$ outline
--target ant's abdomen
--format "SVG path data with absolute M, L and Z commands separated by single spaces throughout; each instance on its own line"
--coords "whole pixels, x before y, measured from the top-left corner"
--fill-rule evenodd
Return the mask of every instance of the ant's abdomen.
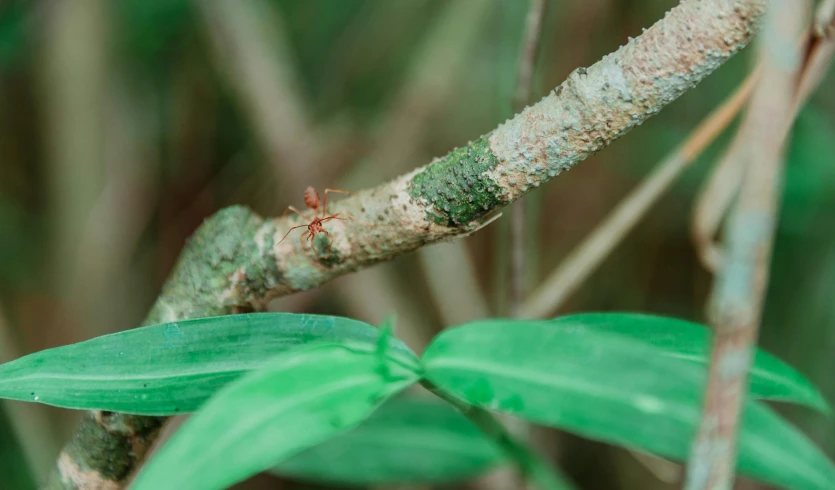
M 304 195 L 304 201 L 307 207 L 311 209 L 315 210 L 319 207 L 320 199 L 318 192 L 311 186 L 305 190 Z

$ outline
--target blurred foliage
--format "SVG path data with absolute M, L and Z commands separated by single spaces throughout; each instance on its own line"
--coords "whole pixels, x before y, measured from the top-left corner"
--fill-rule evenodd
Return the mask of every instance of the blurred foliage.
M 781 213 L 782 224 L 781 231 L 787 234 L 795 234 L 802 239 L 816 241 L 830 233 L 826 226 L 832 224 L 832 210 L 835 205 L 835 195 L 831 192 L 835 181 L 835 165 L 832 165 L 832 157 L 835 153 L 835 126 L 831 114 L 826 114 L 814 105 L 802 111 L 796 123 L 793 137 L 788 153 L 788 162 L 785 179 L 784 201 Z
M 27 36 L 29 34 L 28 25 L 28 10 L 25 1 L 13 1 L 0 12 L 0 68 L 6 69 L 21 57 L 21 53 L 26 46 L 28 41 Z
M 33 490 L 36 488 L 33 477 L 29 472 L 28 463 L 25 459 L 12 425 L 6 415 L 5 407 L 0 402 L 0 488 L 14 490 Z
M 32 219 L 18 203 L 0 194 L 0 230 L 3 230 L 3 237 L 0 241 L 0 290 L 7 289 L 23 289 L 31 285 L 31 271 L 37 268 L 37 261 L 38 253 L 41 243 L 34 229 L 35 223 Z
M 104 209 L 116 210 L 107 221 L 71 223 L 88 238 L 97 223 L 114 237 L 131 237 L 129 249 L 117 251 L 104 279 L 89 292 L 84 291 L 87 269 L 70 277 L 56 272 L 55 263 L 78 261 L 84 249 L 68 257 L 57 251 L 55 173 L 61 152 L 48 152 L 55 141 L 51 108 L 63 91 L 48 92 L 44 50 L 56 21 L 49 15 L 56 2 L 0 1 L 0 300 L 25 353 L 86 338 L 88 331 L 119 331 L 139 324 L 186 239 L 204 218 L 225 205 L 241 202 L 265 214 L 298 202 L 302 190 L 291 196 L 280 195 L 281 173 L 253 134 L 248 114 L 219 71 L 194 0 L 97 0 L 106 24 L 105 89 L 98 107 L 74 107 L 73 119 L 84 111 L 108 111 L 99 138 L 106 166 L 90 172 L 123 185 Z M 385 137 L 389 115 L 398 109 L 397 93 L 408 81 L 419 48 L 449 0 L 269 0 L 283 26 L 297 83 L 316 130 L 347 130 L 350 140 L 327 154 L 328 175 L 345 176 L 370 151 L 379 132 Z M 799 369 L 821 387 L 830 402 L 835 401 L 835 302 L 830 301 L 835 284 L 835 89 L 833 71 L 798 119 L 789 148 L 784 198 L 762 335 L 763 346 Z M 750 48 L 640 128 L 536 193 L 539 209 L 530 236 L 534 284 L 556 265 L 642 177 L 742 80 L 752 61 Z M 564 311 L 634 310 L 704 321 L 704 302 L 712 280 L 695 259 L 688 232 L 692 201 L 711 166 L 728 145 L 730 130 L 694 165 L 575 296 Z M 492 1 L 495 6 L 481 28 L 479 40 L 455 78 L 451 97 L 429 115 L 415 152 L 401 158 L 419 161 L 440 155 L 494 127 L 508 117 L 527 2 Z M 663 16 L 676 0 L 551 0 L 547 9 L 534 94 L 537 100 L 578 67 L 590 65 Z M 442 328 L 415 257 L 407 256 L 384 268 L 405 303 L 422 313 L 428 331 Z M 391 312 L 393 304 L 375 296 L 362 308 L 339 299 L 339 282 L 316 292 L 282 301 L 276 307 L 363 317 Z M 497 234 L 486 230 L 465 240 L 482 293 L 496 287 Z M 835 423 L 799 408 L 785 411 L 835 456 Z M 603 480 L 607 488 L 663 488 L 656 482 L 638 486 L 590 471 L 578 479 L 591 489 Z M 115 173 L 128 160 L 144 173 L 144 180 Z M 69 290 L 93 295 L 84 307 L 57 292 Z M 613 452 L 594 445 L 587 451 L 600 458 L 614 458 Z M 63 67 L 92 73 L 80 58 Z M 381 183 L 373 172 L 367 175 L 364 187 Z M 113 102 L 115 93 L 127 101 L 126 108 Z

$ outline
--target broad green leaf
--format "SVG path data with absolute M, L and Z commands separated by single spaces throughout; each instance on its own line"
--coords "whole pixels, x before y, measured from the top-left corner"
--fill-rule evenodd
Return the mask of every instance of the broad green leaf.
M 72 409 L 96 409 L 146 415 L 167 415 L 194 411 L 223 386 L 249 371 L 257 368 L 277 354 L 303 345 L 321 341 L 373 343 L 380 335 L 380 330 L 366 323 L 339 317 L 283 313 L 261 313 L 207 318 L 143 327 L 29 355 L 0 366 L 0 397 L 48 404 Z M 387 343 L 393 353 L 414 364 L 419 362 L 403 343 L 390 336 Z
M 705 326 L 673 318 L 631 313 L 592 313 L 566 316 L 552 320 L 553 324 L 572 329 L 592 329 L 596 331 L 621 334 L 650 344 L 661 349 L 665 355 L 702 365 L 708 364 L 713 333 Z M 831 415 L 831 409 L 817 388 L 806 378 L 795 369 L 768 353 L 758 349 L 750 373 L 750 392 L 753 397 L 768 400 L 791 402 L 807 406 Z
M 423 397 L 410 396 L 393 399 L 382 406 L 367 420 L 352 430 L 296 455 L 275 468 L 275 474 L 313 482 L 332 483 L 353 486 L 370 486 L 401 483 L 448 483 L 467 479 L 478 475 L 501 461 L 502 455 L 469 420 L 448 404 Z
M 138 475 L 133 490 L 220 490 L 276 465 L 284 459 L 353 427 L 368 417 L 382 401 L 412 384 L 420 377 L 413 367 L 401 364 L 399 359 L 381 355 L 373 349 L 331 344 L 325 344 L 290 351 L 280 355 L 273 361 L 224 388 L 183 426 Z
M 676 460 L 685 460 L 701 414 L 703 388 L 706 382 L 706 369 L 696 364 L 662 354 L 657 348 L 619 334 L 586 328 L 564 328 L 547 321 L 483 321 L 448 330 L 437 336 L 424 353 L 425 376 L 443 390 L 477 406 L 512 414 L 531 421 L 568 430 L 587 437 Z M 835 466 L 801 433 L 765 406 L 752 401 L 747 403 L 740 438 L 738 467 L 743 474 L 792 489 L 803 490 L 830 490 L 835 487 Z

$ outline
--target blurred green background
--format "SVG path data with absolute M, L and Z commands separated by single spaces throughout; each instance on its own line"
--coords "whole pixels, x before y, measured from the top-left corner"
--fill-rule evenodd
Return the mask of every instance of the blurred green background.
M 0 360 L 139 325 L 186 240 L 202 220 L 226 205 L 245 204 L 265 215 L 277 215 L 289 204 L 300 206 L 305 186 L 359 189 L 380 184 L 486 132 L 512 115 L 511 103 L 528 2 L 500 0 L 255 0 L 225 1 L 145 0 L 27 1 L 4 0 L 0 2 Z M 807 374 L 835 403 L 835 81 L 831 73 L 798 119 L 788 153 L 785 192 L 762 333 L 762 346 Z M 272 310 L 342 314 L 379 324 L 386 315 L 396 313 L 398 334 L 417 350 L 440 328 L 476 318 L 507 313 L 507 212 L 499 222 L 454 244 L 442 244 L 341 279 L 315 291 L 276 300 Z M 642 127 L 531 195 L 527 247 L 529 287 L 534 288 L 594 226 L 746 76 L 754 51 L 748 49 Z M 698 264 L 688 233 L 692 204 L 708 171 L 727 144 L 732 127 L 701 158 L 560 312 L 623 310 L 650 312 L 701 321 L 712 277 Z M 554 88 L 575 68 L 590 65 L 663 16 L 676 0 L 549 0 L 534 87 L 535 100 Z M 27 489 L 46 472 L 80 414 L 4 401 L 0 406 L 0 489 Z M 584 489 L 674 489 L 623 450 L 549 431 L 546 438 L 555 459 Z M 806 410 L 778 407 L 835 457 L 835 424 Z M 306 488 L 262 475 L 235 488 Z

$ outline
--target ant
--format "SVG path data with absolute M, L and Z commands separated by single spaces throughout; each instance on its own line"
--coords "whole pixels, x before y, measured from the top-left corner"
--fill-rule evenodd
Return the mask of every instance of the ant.
M 321 201 L 322 207 L 322 214 L 320 218 L 317 214 L 320 203 L 320 197 L 317 191 L 312 187 L 307 187 L 304 193 L 304 201 L 307 207 L 314 212 L 314 216 L 311 220 L 293 206 L 288 206 L 287 210 L 282 214 L 282 217 L 291 211 L 295 213 L 304 219 L 309 220 L 309 224 L 295 226 L 291 228 L 278 243 L 281 243 L 293 230 L 306 227 L 308 229 L 300 235 L 300 242 L 304 249 L 305 235 L 309 235 L 307 240 L 317 257 L 320 255 L 313 244 L 313 240 L 318 233 L 322 233 L 330 239 L 330 244 L 328 248 L 328 254 L 333 246 L 333 241 L 330 235 L 323 227 L 323 223 L 332 220 L 343 220 L 352 219 L 359 222 L 358 219 L 345 212 L 337 213 L 333 215 L 327 216 L 326 208 L 328 193 L 331 192 L 351 194 L 351 192 L 343 190 L 326 188 L 323 193 L 325 198 Z M 343 215 L 349 218 L 340 217 Z

